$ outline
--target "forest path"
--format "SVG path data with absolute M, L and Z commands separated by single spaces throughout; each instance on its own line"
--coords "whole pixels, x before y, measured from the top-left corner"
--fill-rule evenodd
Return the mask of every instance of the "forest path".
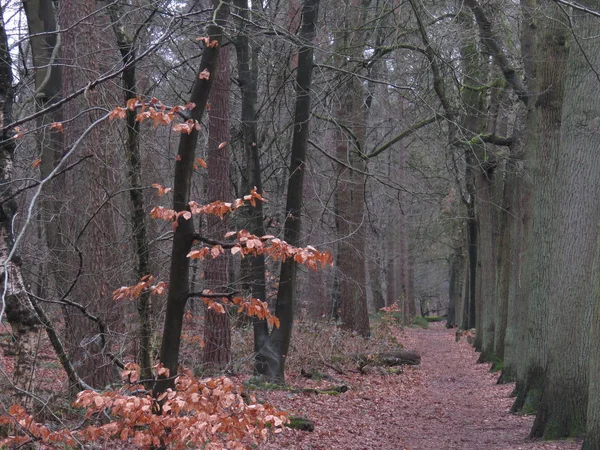
M 422 365 L 414 368 L 408 366 L 400 376 L 363 375 L 353 374 L 343 379 L 352 389 L 337 397 L 288 394 L 272 399 L 277 405 L 295 413 L 305 415 L 315 420 L 316 426 L 314 433 L 288 430 L 264 448 L 277 449 L 318 449 L 329 450 L 346 449 L 431 450 L 498 450 L 579 449 L 582 443 L 573 441 L 551 442 L 526 440 L 533 421 L 533 416 L 516 416 L 508 412 L 513 400 L 509 396 L 515 385 L 496 385 L 497 374 L 489 374 L 489 364 L 476 364 L 478 354 L 463 340 L 456 344 L 453 330 L 448 330 L 441 324 L 432 324 L 428 330 L 411 328 L 398 332 L 398 340 L 408 349 L 415 349 L 422 354 Z

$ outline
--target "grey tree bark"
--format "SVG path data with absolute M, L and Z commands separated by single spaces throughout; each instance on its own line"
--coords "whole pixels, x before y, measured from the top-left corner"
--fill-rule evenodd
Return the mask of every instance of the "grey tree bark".
M 595 244 L 598 240 L 600 219 L 600 152 L 598 106 L 600 102 L 597 70 L 600 66 L 600 54 L 597 49 L 598 20 L 586 13 L 574 11 L 570 20 L 576 32 L 569 52 L 565 80 L 558 156 L 553 161 L 557 166 L 554 182 L 556 187 L 554 191 L 553 227 L 546 238 L 552 241 L 554 250 L 549 257 L 547 306 L 548 328 L 548 354 L 546 374 L 540 404 L 530 436 L 551 439 L 580 435 L 585 431 L 589 370 L 588 362 L 590 345 L 591 308 L 595 298 L 594 284 L 598 274 L 593 272 L 597 251 Z M 596 11 L 600 6 L 600 1 L 590 0 L 585 4 Z M 565 46 L 565 34 L 552 36 Z
M 12 61 L 9 50 L 8 41 L 3 19 L 4 8 L 0 5 L 0 131 L 0 175 L 3 188 L 0 197 L 0 312 L 5 313 L 12 330 L 15 341 L 16 356 L 13 376 L 15 387 L 28 391 L 34 380 L 34 375 L 37 335 L 39 331 L 40 323 L 25 287 L 21 270 L 21 263 L 17 255 L 11 255 L 13 248 L 13 220 L 18 206 L 12 196 L 11 186 L 14 178 L 14 163 L 15 141 L 11 131 L 5 128 L 5 124 L 12 122 L 13 88 Z
M 560 22 L 562 15 L 558 7 L 551 1 L 543 1 L 538 5 L 530 3 L 524 13 L 533 15 L 531 19 L 535 25 L 535 36 L 532 55 L 533 64 L 530 90 L 533 96 L 527 130 L 525 163 L 530 175 L 532 198 L 531 232 L 525 230 L 526 246 L 524 257 L 524 276 L 523 287 L 528 309 L 527 318 L 526 353 L 517 381 L 517 398 L 513 407 L 514 411 L 532 412 L 536 410 L 541 396 L 547 364 L 548 338 L 548 304 L 553 289 L 551 264 L 556 254 L 556 240 L 553 236 L 558 225 L 556 221 L 556 209 L 558 194 L 562 187 L 557 181 L 557 165 L 559 161 L 562 105 L 568 48 L 567 43 L 568 29 Z

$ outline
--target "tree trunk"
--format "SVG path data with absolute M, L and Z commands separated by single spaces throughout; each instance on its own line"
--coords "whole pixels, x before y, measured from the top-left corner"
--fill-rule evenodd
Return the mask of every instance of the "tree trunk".
M 294 122 L 286 206 L 286 218 L 284 226 L 284 240 L 294 246 L 299 246 L 301 239 L 301 217 L 303 197 L 303 182 L 306 163 L 306 158 L 311 110 L 311 91 L 313 60 L 313 50 L 312 41 L 315 37 L 318 15 L 319 0 L 305 0 L 302 10 L 302 23 L 299 35 L 301 43 L 298 53 L 298 63 L 296 81 L 296 102 L 294 116 Z M 269 346 L 273 352 L 272 359 L 266 360 L 267 364 L 260 366 L 264 371 L 262 374 L 277 382 L 283 382 L 285 363 L 288 354 L 292 331 L 294 308 L 296 295 L 297 263 L 292 259 L 288 259 L 281 264 L 275 314 L 280 321 L 280 327 L 273 329 L 269 338 Z
M 365 261 L 366 227 L 364 222 L 365 204 L 364 192 L 366 180 L 364 174 L 367 165 L 360 154 L 361 148 L 364 144 L 366 112 L 363 97 L 363 88 L 362 81 L 351 74 L 339 87 L 336 120 L 343 127 L 336 129 L 336 157 L 345 164 L 338 164 L 337 208 L 336 225 L 338 233 L 338 267 L 340 274 L 340 315 L 342 328 L 368 337 L 370 333 L 367 305 L 365 275 L 366 266 Z M 348 13 L 344 21 L 344 31 L 340 31 L 335 38 L 339 64 L 341 68 L 351 57 L 362 57 L 361 51 L 364 46 L 361 29 L 365 19 L 364 4 L 358 0 L 351 0 L 344 5 Z M 350 137 L 344 127 L 352 131 L 353 137 Z
M 554 235 L 556 228 L 556 204 L 558 193 L 563 187 L 557 184 L 557 166 L 560 147 L 560 139 L 563 86 L 568 48 L 566 44 L 568 31 L 559 21 L 562 13 L 554 2 L 544 2 L 535 12 L 535 41 L 533 54 L 535 63 L 529 90 L 539 94 L 533 101 L 527 129 L 525 159 L 531 181 L 532 197 L 532 215 L 530 236 L 525 229 L 527 248 L 524 255 L 524 278 L 523 285 L 525 301 L 528 306 L 527 321 L 526 352 L 522 373 L 517 380 L 517 398 L 513 407 L 514 411 L 534 412 L 539 404 L 547 365 L 548 321 L 548 302 L 553 288 L 551 266 L 556 251 Z
M 523 246 L 523 223 L 526 218 L 523 215 L 523 196 L 522 189 L 523 185 L 522 152 L 522 145 L 518 144 L 520 149 L 513 147 L 511 157 L 507 163 L 506 172 L 505 195 L 505 209 L 502 213 L 504 222 L 504 232 L 501 236 L 498 248 L 499 262 L 499 273 L 497 281 L 498 300 L 501 307 L 496 309 L 500 322 L 505 319 L 504 330 L 504 340 L 501 335 L 496 338 L 496 354 L 502 357 L 502 372 L 497 382 L 502 383 L 512 382 L 516 380 L 519 355 L 523 350 L 523 338 L 520 324 L 527 321 L 525 317 L 528 308 L 523 304 L 520 286 L 521 274 L 521 265 Z
M 496 233 L 497 215 L 497 207 L 499 203 L 496 198 L 497 184 L 502 182 L 502 175 L 497 173 L 497 162 L 491 167 L 482 171 L 476 176 L 476 186 L 477 192 L 476 209 L 479 228 L 479 255 L 478 260 L 480 275 L 480 302 L 482 307 L 481 316 L 481 321 L 477 328 L 482 330 L 481 353 L 478 362 L 484 362 L 493 361 L 493 356 L 495 332 L 496 295 L 496 266 L 497 260 L 496 253 L 497 237 Z
M 543 392 L 531 436 L 552 439 L 581 435 L 585 430 L 588 391 L 591 308 L 596 293 L 594 287 L 598 275 L 593 272 L 597 246 L 589 244 L 598 242 L 600 218 L 600 153 L 598 107 L 600 103 L 597 73 L 590 68 L 600 66 L 600 56 L 594 38 L 598 32 L 597 19 L 587 14 L 574 11 L 572 19 L 578 42 L 569 51 L 564 88 L 559 152 L 555 161 L 558 169 L 553 181 L 556 187 L 553 193 L 553 226 L 546 238 L 553 242 L 554 251 L 551 255 L 548 276 L 547 314 L 548 322 L 548 361 Z M 561 28 L 551 37 L 564 47 L 570 30 Z M 595 10 L 600 7 L 600 0 L 589 0 L 585 5 Z M 560 104 L 560 99 L 541 97 L 538 101 Z
M 142 159 L 140 151 L 140 123 L 136 120 L 137 110 L 127 109 L 126 118 L 127 139 L 125 143 L 125 152 L 127 164 L 127 175 L 131 205 L 131 227 L 133 239 L 133 246 L 137 261 L 136 274 L 137 281 L 150 273 L 150 252 L 148 238 L 146 205 L 144 200 L 142 180 Z M 122 86 L 124 101 L 137 98 L 138 94 L 136 71 L 136 66 L 132 62 L 136 56 L 136 49 L 137 43 L 131 35 L 126 33 L 125 26 L 121 24 L 123 15 L 116 6 L 109 9 L 113 30 L 121 56 L 122 65 L 129 65 L 122 73 Z M 152 346 L 151 299 L 149 290 L 144 290 L 137 301 L 139 328 L 139 337 L 137 357 L 140 368 L 141 379 L 148 380 L 152 379 Z
M 466 235 L 468 259 L 468 303 L 465 297 L 465 301 L 468 305 L 468 313 L 467 329 L 478 328 L 477 336 L 481 339 L 481 323 L 477 320 L 480 312 L 478 305 L 478 285 L 479 249 L 480 245 L 479 228 L 476 208 L 477 200 L 477 193 L 475 180 L 479 171 L 477 154 L 482 152 L 478 148 L 481 144 L 476 141 L 465 150 L 465 178 L 467 198 L 467 231 Z M 482 104 L 482 91 L 478 89 L 481 84 L 481 62 L 475 39 L 473 17 L 464 10 L 459 16 L 460 22 L 468 34 L 463 38 L 460 49 L 462 58 L 463 83 L 465 87 L 463 98 L 465 109 L 464 115 L 461 119 L 462 126 L 468 134 L 467 137 L 477 134 L 481 125 L 480 113 Z
M 511 245 L 510 257 L 512 264 L 509 280 L 508 305 L 508 318 L 505 342 L 505 355 L 502 373 L 498 381 L 502 382 L 517 381 L 517 390 L 524 385 L 526 374 L 526 357 L 528 314 L 528 299 L 524 263 L 532 226 L 532 187 L 528 172 L 532 151 L 530 140 L 536 138 L 537 127 L 535 106 L 532 99 L 524 111 L 525 119 L 518 118 L 517 123 L 523 123 L 523 130 L 519 139 L 511 149 L 511 158 L 514 163 L 514 175 L 512 201 L 512 213 L 509 218 Z M 521 0 L 522 17 L 521 52 L 524 69 L 524 73 L 530 93 L 535 88 L 536 68 L 534 55 L 535 37 L 535 23 L 530 16 L 536 5 L 536 0 Z M 518 406 L 515 402 L 514 408 Z
M 14 163 L 15 141 L 10 130 L 5 129 L 5 124 L 12 122 L 13 90 L 12 62 L 8 46 L 8 42 L 3 19 L 4 8 L 0 5 L 0 127 L 2 131 L 0 149 L 0 178 L 4 187 L 0 201 L 0 278 L 3 291 L 0 307 L 0 320 L 4 312 L 11 326 L 15 342 L 16 355 L 13 374 L 14 385 L 19 389 L 30 391 L 33 383 L 37 346 L 37 337 L 40 323 L 26 289 L 21 270 L 21 263 L 13 248 L 13 220 L 18 206 L 12 196 L 12 185 L 14 177 Z
M 449 302 L 446 326 L 449 328 L 457 326 L 461 323 L 459 317 L 461 301 L 463 276 L 465 264 L 464 263 L 463 247 L 459 247 L 454 250 L 449 262 L 450 268 L 449 291 Z
M 588 403 L 585 439 L 582 446 L 582 450 L 595 450 L 600 448 L 600 238 L 596 247 L 596 254 L 595 263 L 593 268 L 594 286 L 593 302 L 591 320 L 592 325 L 590 337 L 589 380 Z
M 189 275 L 190 261 L 187 256 L 192 246 L 195 235 L 193 221 L 180 217 L 173 237 L 168 294 L 160 354 L 160 361 L 168 370 L 171 377 L 177 375 L 183 320 L 189 292 Z M 229 16 L 229 7 L 218 0 L 213 0 L 215 11 L 215 22 L 208 26 L 209 41 L 218 43 L 204 48 L 198 71 L 198 75 L 206 70 L 211 74 L 208 79 L 196 77 L 189 100 L 197 106 L 191 111 L 191 119 L 201 122 L 209 96 L 216 69 L 223 36 L 222 26 Z M 198 137 L 198 131 L 194 128 L 190 134 L 181 133 L 175 167 L 173 194 L 173 209 L 178 212 L 189 211 L 191 180 L 195 162 L 195 154 Z M 174 386 L 174 378 L 162 378 L 157 383 L 154 393 L 159 394 Z
M 379 312 L 381 308 L 386 307 L 386 302 L 384 297 L 382 284 L 381 279 L 381 268 L 379 262 L 378 255 L 374 254 L 368 260 L 370 279 L 370 283 L 372 295 L 373 309 L 375 313 Z
M 220 53 L 210 97 L 211 108 L 208 113 L 209 125 L 208 150 L 208 202 L 212 202 L 217 200 L 228 201 L 231 197 L 229 169 L 229 148 L 230 134 L 229 130 L 230 76 L 230 64 L 228 47 L 224 46 Z M 221 314 L 211 309 L 205 309 L 203 368 L 208 373 L 222 371 L 229 364 L 231 356 L 231 333 L 228 313 Z M 206 288 L 214 292 L 225 292 L 228 287 L 228 258 L 226 254 L 214 259 L 208 259 L 205 263 L 204 279 Z M 221 240 L 228 230 L 228 220 L 208 215 L 206 232 L 210 237 Z

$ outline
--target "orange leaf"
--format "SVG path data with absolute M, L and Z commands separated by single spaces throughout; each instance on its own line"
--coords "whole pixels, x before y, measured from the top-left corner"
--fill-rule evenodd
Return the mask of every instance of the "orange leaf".
M 61 133 L 63 133 L 63 124 L 60 122 L 54 122 L 49 125 L 50 129 L 55 129 Z
M 204 69 L 199 75 L 199 79 L 202 80 L 209 80 L 210 78 L 210 72 L 206 69 Z
M 269 326 L 275 327 L 278 328 L 280 327 L 280 320 L 275 316 L 270 316 L 267 320 Z
M 166 188 L 159 184 L 155 184 L 157 183 L 151 185 L 158 191 L 158 196 L 161 197 L 172 190 L 172 188 Z
M 109 112 L 109 117 L 108 117 L 110 121 L 117 118 L 120 119 L 124 119 L 126 116 L 126 108 L 118 107 Z
M 207 168 L 207 165 L 205 161 L 201 158 L 196 158 L 196 162 L 201 166 L 204 168 Z
M 41 163 L 43 161 L 39 158 L 37 158 L 37 159 L 33 161 L 32 166 L 34 168 L 38 167 Z
M 134 111 L 136 107 L 137 103 L 137 99 L 136 98 L 132 98 L 128 100 L 126 104 L 126 108 L 131 111 Z

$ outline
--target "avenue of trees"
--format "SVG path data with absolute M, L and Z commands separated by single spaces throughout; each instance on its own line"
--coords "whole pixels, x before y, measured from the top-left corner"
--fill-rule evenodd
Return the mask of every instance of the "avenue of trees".
M 40 333 L 45 333 L 73 392 L 86 391 L 79 404 L 94 405 L 91 395 L 133 371 L 155 398 L 175 387 L 189 394 L 199 386 L 190 373 L 175 381 L 183 366 L 198 374 L 215 376 L 233 370 L 233 329 L 252 329 L 254 373 L 283 384 L 288 353 L 295 350 L 293 328 L 298 321 L 327 321 L 352 334 L 369 338 L 371 317 L 385 307 L 396 307 L 405 326 L 419 315 L 447 315 L 447 326 L 475 332 L 474 349 L 499 372 L 499 383 L 516 382 L 514 412 L 537 414 L 530 436 L 554 439 L 585 435 L 583 449 L 600 449 L 600 24 L 600 0 L 522 0 L 516 3 L 497 0 L 295 0 L 252 2 L 248 0 L 11 0 L 2 2 L 0 42 L 0 209 L 1 317 L 9 325 L 14 353 L 12 388 L 25 407 L 34 404 Z M 229 393 L 226 381 L 213 387 Z

